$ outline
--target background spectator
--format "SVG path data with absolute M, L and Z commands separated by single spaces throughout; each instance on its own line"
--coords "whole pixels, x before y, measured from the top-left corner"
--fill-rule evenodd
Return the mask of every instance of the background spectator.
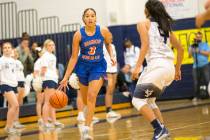
M 17 52 L 20 54 L 19 59 L 22 63 L 24 66 L 24 75 L 27 76 L 25 75 L 29 74 L 33 72 L 33 69 L 34 62 L 29 46 L 29 40 L 26 36 L 26 38 L 22 38 L 21 41 L 20 45 L 17 48 Z
M 194 88 L 194 97 L 193 101 L 195 101 L 200 98 L 201 98 L 200 90 L 200 86 L 203 85 L 207 87 L 210 79 L 209 69 L 208 62 L 208 57 L 210 53 L 210 49 L 207 43 L 206 42 L 202 42 L 202 38 L 203 36 L 201 32 L 197 32 L 194 40 L 194 44 L 189 47 L 189 55 L 191 58 L 192 56 L 194 60 L 193 67 L 193 72 Z M 207 92 L 206 93 L 207 95 Z
M 123 91 L 123 95 L 128 96 L 129 96 L 130 92 L 134 93 L 133 92 L 135 88 L 135 84 L 136 82 L 131 80 L 131 74 L 133 69 L 134 69 L 139 56 L 140 51 L 139 47 L 133 45 L 133 44 L 130 39 L 126 39 L 123 44 L 125 49 L 124 54 L 124 59 L 125 65 L 123 67 L 120 71 L 118 75 L 118 81 L 119 89 L 122 93 Z

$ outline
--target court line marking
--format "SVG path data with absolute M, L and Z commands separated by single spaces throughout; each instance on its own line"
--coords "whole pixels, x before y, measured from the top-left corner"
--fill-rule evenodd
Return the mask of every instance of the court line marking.
M 177 127 L 170 129 L 169 128 L 170 132 L 176 130 L 182 129 L 190 127 L 202 125 L 210 123 L 210 121 L 206 121 L 208 122 L 204 122 L 195 124 L 186 125 L 182 127 Z M 112 133 L 111 134 L 109 133 L 110 134 L 105 133 L 103 134 L 94 135 L 94 137 L 98 137 L 107 136 L 111 135 Z M 148 132 L 145 134 L 136 136 L 136 138 L 144 136 L 147 136 L 153 134 L 153 132 Z M 132 130 L 132 132 L 138 132 L 143 131 L 145 130 Z M 130 138 L 132 137 L 128 137 L 126 138 L 118 139 L 121 140 L 132 139 Z
M 160 112 L 169 112 L 173 111 L 186 109 L 191 108 L 202 107 L 200 106 L 210 105 L 210 103 L 202 103 L 204 104 L 193 105 L 193 104 L 180 107 L 177 107 L 168 109 L 164 109 Z M 27 132 L 23 133 L 22 132 L 22 136 L 27 136 L 39 133 L 39 130 L 34 130 L 32 131 Z M 118 120 L 123 120 L 128 118 L 132 118 L 137 117 L 142 115 L 136 114 L 132 114 L 134 115 L 129 115 L 127 116 L 121 117 L 122 118 Z M 65 128 L 62 129 L 75 128 L 77 127 L 77 124 L 73 125 L 66 126 Z M 100 123 L 106 122 L 106 119 L 102 119 L 101 121 L 94 125 L 96 125 Z M 7 138 L 7 136 L 2 136 L 1 138 L 0 136 L 0 140 L 3 139 Z M 150 134 L 148 133 L 149 134 L 144 134 L 146 135 Z

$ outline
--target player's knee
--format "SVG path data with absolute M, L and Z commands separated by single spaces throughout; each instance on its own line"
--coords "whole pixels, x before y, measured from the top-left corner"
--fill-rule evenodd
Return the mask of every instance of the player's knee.
M 93 103 L 96 102 L 96 94 L 92 93 L 88 93 L 87 98 L 87 102 Z
M 148 97 L 147 102 L 152 109 L 157 109 L 158 107 L 156 103 L 155 102 L 156 98 L 149 98 Z
M 144 99 L 133 97 L 132 102 L 133 105 L 139 112 L 140 110 L 143 106 L 147 104 L 146 99 Z
M 145 83 L 143 84 L 139 84 L 137 85 L 135 90 L 134 93 L 134 97 L 142 99 L 146 98 L 150 98 L 159 96 L 162 92 L 158 87 L 151 83 Z

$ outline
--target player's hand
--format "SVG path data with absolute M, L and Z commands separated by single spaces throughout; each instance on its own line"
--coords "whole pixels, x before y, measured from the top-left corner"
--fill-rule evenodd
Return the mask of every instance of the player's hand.
M 64 77 L 60 83 L 58 84 L 60 84 L 59 87 L 60 88 L 62 88 L 67 87 L 68 79 Z
M 177 81 L 181 80 L 181 70 L 180 69 L 176 69 L 175 72 L 175 78 L 173 78 Z
M 205 23 L 205 19 L 203 15 L 202 14 L 198 14 L 195 19 L 195 23 L 197 28 L 201 28 L 201 26 Z
M 113 67 L 114 66 L 116 65 L 116 59 L 113 57 L 109 58 L 111 59 L 111 63 Z
M 199 51 L 199 49 L 197 48 L 192 48 L 191 52 L 192 50 L 192 53 L 198 53 Z
M 132 72 L 131 79 L 134 80 L 138 79 L 141 68 L 142 67 L 135 67 L 135 68 Z

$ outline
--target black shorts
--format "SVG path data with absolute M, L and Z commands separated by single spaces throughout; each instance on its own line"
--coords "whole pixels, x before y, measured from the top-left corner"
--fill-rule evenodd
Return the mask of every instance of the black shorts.
M 24 86 L 25 82 L 23 81 L 18 81 L 18 86 L 17 87 L 22 88 L 26 87 Z
M 6 92 L 14 91 L 12 92 L 17 93 L 17 87 L 13 87 L 8 85 L 1 85 L 0 88 L 1 92 L 0 93 L 3 94 Z
M 47 88 L 50 88 L 57 89 L 58 84 L 54 81 L 52 80 L 46 80 L 48 81 L 43 81 L 42 88 L 43 90 Z

